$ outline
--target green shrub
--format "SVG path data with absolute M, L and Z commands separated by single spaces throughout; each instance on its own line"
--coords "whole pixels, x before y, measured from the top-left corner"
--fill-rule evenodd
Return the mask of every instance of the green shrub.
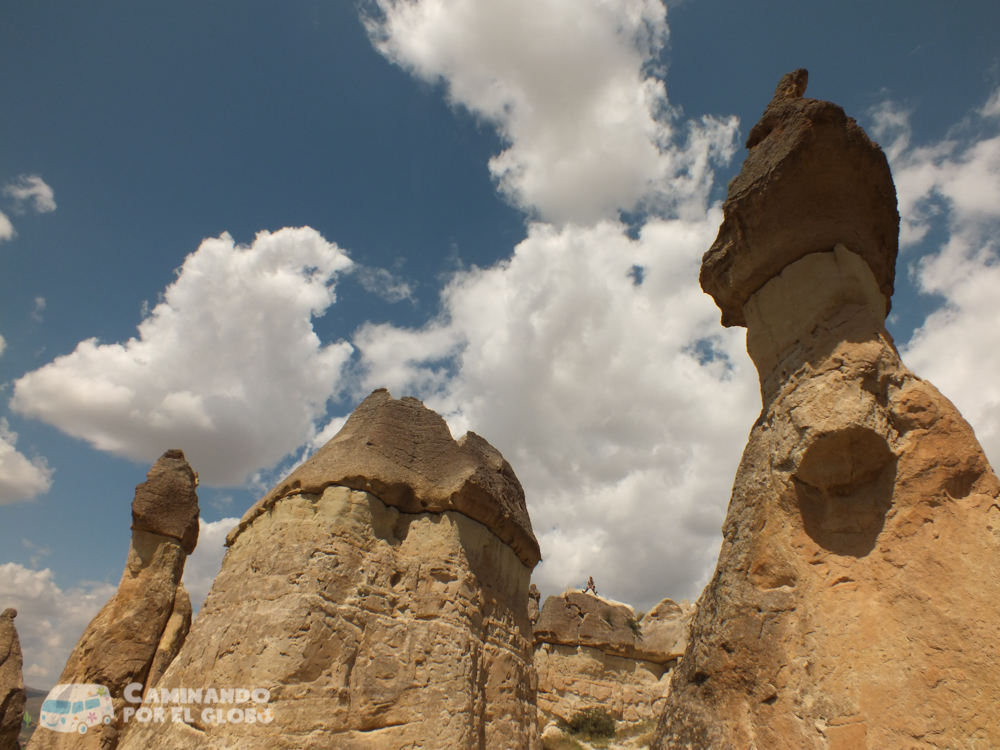
M 616 724 L 614 717 L 602 708 L 598 707 L 585 709 L 575 714 L 568 722 L 568 729 L 573 734 L 585 735 L 591 737 L 614 737 Z
M 632 617 L 627 617 L 626 622 L 628 626 L 636 637 L 642 639 L 642 634 L 641 625 L 637 619 Z

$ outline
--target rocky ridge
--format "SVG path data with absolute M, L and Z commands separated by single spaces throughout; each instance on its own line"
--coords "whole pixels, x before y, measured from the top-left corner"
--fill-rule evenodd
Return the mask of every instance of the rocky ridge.
M 644 615 L 637 614 L 632 607 L 572 588 L 560 595 L 548 597 L 534 628 L 534 663 L 538 678 L 538 702 L 540 721 L 546 723 L 565 723 L 576 713 L 587 708 L 601 707 L 626 724 L 648 721 L 658 716 L 668 690 L 672 669 L 686 646 L 686 628 L 693 610 L 686 601 L 679 605 L 667 598 Z

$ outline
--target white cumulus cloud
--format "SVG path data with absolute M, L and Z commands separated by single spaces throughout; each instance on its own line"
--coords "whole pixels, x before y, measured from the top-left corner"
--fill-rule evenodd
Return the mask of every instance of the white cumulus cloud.
M 47 493 L 51 486 L 53 470 L 49 468 L 45 459 L 41 456 L 30 460 L 16 449 L 18 434 L 12 431 L 6 418 L 0 418 L 0 505 L 17 501 L 30 499 L 40 494 Z
M 648 207 L 697 213 L 712 180 L 711 160 L 727 160 L 734 151 L 735 118 L 720 120 L 707 117 L 676 128 L 664 84 L 651 69 L 668 36 L 665 5 L 657 0 L 375 0 L 378 10 L 365 19 L 368 30 L 379 51 L 426 82 L 444 82 L 450 100 L 493 124 L 508 146 L 488 166 L 502 193 L 512 202 L 546 220 L 585 222 L 617 216 L 617 211 Z M 679 136 L 691 145 L 683 150 L 669 147 Z
M 935 225 L 945 230 L 946 240 L 936 249 L 918 260 L 911 268 L 921 291 L 942 296 L 945 303 L 929 316 L 902 350 L 904 360 L 916 373 L 934 383 L 954 403 L 973 426 L 993 466 L 1000 466 L 1000 383 L 991 375 L 1000 368 L 1000 309 L 995 302 L 1000 283 L 1000 104 L 1000 91 L 996 91 L 978 113 L 974 113 L 943 140 L 925 145 L 912 145 L 907 113 L 885 104 L 876 117 L 882 135 L 891 139 L 892 145 L 887 149 L 900 198 L 900 212 L 911 243 L 925 236 Z
M 9 240 L 13 239 L 16 235 L 16 232 L 9 218 L 2 212 L 0 212 L 0 241 Z
M 364 390 L 386 385 L 395 395 L 414 394 L 445 415 L 456 436 L 469 428 L 484 436 L 510 460 L 526 490 L 533 525 L 545 558 L 533 577 L 548 594 L 595 577 L 601 592 L 646 608 L 666 596 L 695 598 L 714 569 L 734 473 L 746 436 L 760 407 L 756 373 L 745 352 L 743 332 L 720 327 L 718 310 L 698 286 L 698 263 L 716 234 L 722 212 L 707 205 L 716 165 L 735 153 L 736 118 L 680 121 L 671 109 L 654 63 L 668 35 L 665 5 L 655 0 L 377 0 L 379 13 L 368 19 L 369 34 L 382 53 L 423 80 L 443 83 L 449 99 L 494 125 L 508 147 L 488 164 L 502 194 L 537 219 L 511 257 L 490 268 L 457 273 L 442 293 L 440 316 L 418 330 L 384 324 L 363 326 L 352 339 L 361 356 Z M 648 219 L 634 240 L 618 220 L 618 210 L 646 210 Z
M 309 227 L 259 233 L 251 246 L 238 246 L 228 234 L 204 241 L 186 260 L 161 301 L 138 327 L 138 336 L 123 343 L 99 343 L 95 338 L 80 342 L 74 351 L 16 380 L 11 408 L 23 415 L 38 418 L 102 450 L 150 463 L 169 448 L 181 448 L 207 484 L 236 485 L 259 469 L 271 467 L 313 435 L 313 421 L 322 416 L 352 350 L 347 342 L 321 343 L 311 323 L 335 301 L 334 281 L 351 263 L 346 254 Z
M 56 206 L 53 189 L 38 175 L 21 175 L 16 180 L 9 183 L 3 188 L 3 194 L 13 199 L 15 204 L 14 209 L 16 213 L 23 213 L 27 204 L 37 213 L 48 213 L 56 210 Z
M 225 544 L 227 533 L 238 524 L 240 519 L 233 517 L 209 523 L 200 518 L 199 539 L 194 553 L 187 558 L 183 578 L 183 582 L 191 598 L 193 606 L 196 612 L 201 608 L 221 567 L 226 550 Z
M 74 646 L 91 620 L 116 591 L 116 586 L 102 583 L 82 583 L 64 591 L 53 581 L 53 572 L 49 569 L 33 570 L 14 563 L 0 564 L 0 610 L 12 606 L 19 612 L 15 622 L 23 652 L 24 675 L 25 683 L 35 688 L 49 689 L 56 683 Z
M 412 392 L 446 416 L 456 436 L 471 428 L 499 448 L 513 465 L 526 490 L 532 521 L 545 558 L 534 579 L 549 592 L 584 583 L 593 574 L 604 592 L 645 607 L 668 595 L 695 597 L 715 566 L 722 522 L 739 456 L 760 404 L 755 370 L 746 355 L 742 330 L 723 330 L 713 301 L 697 287 L 700 257 L 713 238 L 722 214 L 714 209 L 700 221 L 656 220 L 647 223 L 637 241 L 629 239 L 613 221 L 586 228 L 534 224 L 509 261 L 457 275 L 443 293 L 441 317 L 418 331 L 382 325 L 363 327 L 354 340 L 366 369 L 365 390 L 385 385 L 397 396 Z M 636 285 L 633 266 L 642 267 L 642 282 Z

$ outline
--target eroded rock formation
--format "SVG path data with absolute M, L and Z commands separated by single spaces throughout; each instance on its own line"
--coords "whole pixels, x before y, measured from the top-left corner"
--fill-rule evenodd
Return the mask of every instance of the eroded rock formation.
M 139 724 L 122 745 L 127 750 L 239 747 L 243 750 L 334 748 L 354 749 L 451 748 L 458 750 L 532 750 L 538 746 L 530 622 L 527 607 L 530 572 L 540 557 L 518 480 L 501 454 L 472 432 L 455 442 L 442 418 L 411 397 L 395 400 L 382 388 L 363 401 L 337 436 L 248 511 L 229 539 L 230 546 L 220 573 L 181 650 L 160 681 L 160 690 L 237 688 L 268 691 L 268 706 L 243 703 L 239 709 L 261 709 L 252 723 L 212 720 L 213 704 L 190 705 L 191 723 Z
M 25 707 L 26 693 L 22 672 L 22 654 L 18 636 L 14 623 L 17 613 L 15 609 L 9 607 L 0 616 L 0 750 L 19 750 L 18 736 L 21 728 Z
M 1000 724 L 995 711 L 1000 691 L 995 675 L 1000 628 L 1000 487 L 970 427 L 946 397 L 904 367 L 884 325 L 896 251 L 895 200 L 883 154 L 834 104 L 778 97 L 751 135 L 749 157 L 731 191 L 719 239 L 703 260 L 702 283 L 723 309 L 723 322 L 746 324 L 748 350 L 759 371 L 764 408 L 751 433 L 734 484 L 717 571 L 698 604 L 687 649 L 674 676 L 653 748 L 792 748 L 807 750 L 906 750 L 1000 747 Z
M 744 306 L 750 297 L 789 264 L 811 253 L 829 251 L 840 242 L 866 260 L 887 303 L 893 293 L 899 222 L 894 186 L 886 157 L 857 124 L 835 103 L 801 97 L 808 77 L 803 68 L 784 76 L 760 122 L 751 130 L 747 143 L 749 153 L 738 176 L 732 181 L 723 207 L 724 219 L 716 240 L 703 259 L 700 278 L 702 288 L 712 296 L 722 311 L 723 326 L 745 325 Z
M 116 722 L 90 731 L 83 735 L 56 732 L 40 726 L 29 743 L 30 750 L 99 748 L 109 750 L 117 747 L 121 734 L 123 709 L 129 705 L 122 692 L 131 683 L 148 684 L 156 671 L 162 674 L 168 655 L 176 653 L 191 621 L 190 600 L 181 582 L 186 558 L 194 549 L 198 539 L 199 517 L 196 477 L 180 450 L 168 450 L 151 468 L 144 483 L 137 486 L 132 506 L 132 537 L 124 573 L 117 591 L 89 625 L 71 654 L 60 678 L 60 684 L 95 684 L 108 688 L 114 704 Z
M 588 708 L 603 708 L 621 721 L 632 723 L 653 719 L 658 716 L 668 690 L 670 673 L 686 645 L 686 629 L 691 613 L 691 606 L 665 599 L 644 616 L 638 616 L 632 607 L 571 588 L 559 596 L 548 596 L 534 629 L 535 647 L 535 666 L 538 676 L 538 706 L 542 722 L 567 722 L 575 713 Z

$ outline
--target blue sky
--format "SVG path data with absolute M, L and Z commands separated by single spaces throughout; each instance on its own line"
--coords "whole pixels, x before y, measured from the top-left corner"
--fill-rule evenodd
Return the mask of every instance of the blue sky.
M 712 570 L 735 464 L 759 406 L 755 374 L 743 349 L 742 330 L 722 330 L 712 302 L 697 290 L 697 261 L 715 236 L 725 184 L 743 161 L 742 143 L 784 71 L 810 69 L 809 96 L 837 101 L 887 149 L 897 182 L 904 228 L 890 328 L 912 369 L 936 383 L 966 414 L 990 455 L 1000 461 L 1000 385 L 981 381 L 1000 357 L 1000 325 L 993 305 L 1000 192 L 1000 5 L 984 2 L 752 3 L 692 0 L 664 7 L 658 0 L 423 0 L 174 3 L 159 8 L 111 1 L 70 5 L 41 0 L 0 7 L 0 332 L 0 606 L 17 605 L 30 684 L 50 685 L 83 627 L 117 583 L 126 555 L 133 489 L 163 449 L 182 447 L 202 478 L 203 541 L 187 572 L 196 599 L 208 589 L 231 520 L 317 443 L 375 386 L 420 397 L 447 417 L 456 435 L 472 428 L 503 450 L 524 484 L 545 560 L 534 576 L 547 594 L 595 575 L 602 592 L 644 608 L 666 596 L 695 598 Z

